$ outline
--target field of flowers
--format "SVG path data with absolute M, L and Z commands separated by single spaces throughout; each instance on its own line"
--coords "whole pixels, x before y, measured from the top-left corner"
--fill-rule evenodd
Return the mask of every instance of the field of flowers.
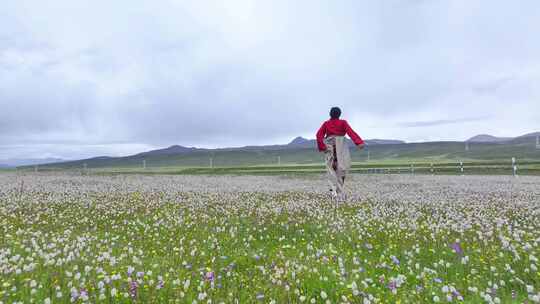
M 61 174 L 23 174 L 0 174 L 0 303 L 385 303 L 540 303 L 540 177 L 361 175 L 348 179 L 349 196 L 347 202 L 335 203 L 329 199 L 326 182 L 322 176 L 301 177 L 253 176 L 88 176 Z

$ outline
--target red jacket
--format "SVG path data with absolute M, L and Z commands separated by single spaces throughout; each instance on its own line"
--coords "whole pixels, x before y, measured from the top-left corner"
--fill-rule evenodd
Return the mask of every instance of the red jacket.
M 331 135 L 344 136 L 346 133 L 357 146 L 365 143 L 360 136 L 351 128 L 346 120 L 336 119 L 333 118 L 324 122 L 316 134 L 317 142 L 318 147 L 319 151 L 324 151 L 327 149 L 324 143 L 324 138 Z

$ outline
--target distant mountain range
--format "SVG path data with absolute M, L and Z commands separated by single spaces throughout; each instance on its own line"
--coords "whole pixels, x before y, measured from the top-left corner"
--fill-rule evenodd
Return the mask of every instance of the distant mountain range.
M 178 145 L 174 145 L 167 148 L 159 149 L 140 153 L 132 156 L 144 157 L 145 156 L 162 156 L 205 151 L 249 151 L 260 150 L 264 151 L 296 149 L 311 148 L 315 149 L 317 144 L 315 139 L 309 139 L 299 136 L 287 144 L 283 145 L 275 145 L 249 146 L 234 148 L 204 149 L 205 148 L 187 147 Z M 470 138 L 465 142 L 474 143 L 512 143 L 529 142 L 539 135 L 540 135 L 540 132 L 535 132 L 516 137 L 498 137 L 486 134 L 481 134 Z M 367 139 L 365 141 L 368 146 L 381 145 L 395 145 L 406 144 L 406 141 L 391 139 Z M 354 143 L 350 139 L 346 138 L 346 140 L 350 147 L 354 147 Z
M 140 156 L 161 155 L 168 155 L 186 153 L 203 150 L 207 150 L 205 149 L 201 149 L 193 147 L 186 147 L 178 145 L 174 145 L 167 148 L 160 149 L 144 152 L 134 155 L 135 156 Z
M 316 139 L 308 139 L 301 137 L 297 137 L 284 147 L 291 148 L 313 148 L 317 147 Z M 378 139 L 369 139 L 364 141 L 368 145 L 376 145 L 397 144 L 403 144 L 406 142 L 400 140 Z M 349 139 L 347 137 L 346 140 L 351 147 L 356 145 Z
M 474 143 L 522 143 L 534 141 L 537 136 L 540 136 L 540 132 L 534 132 L 515 137 L 498 137 L 487 134 L 482 134 L 471 137 L 465 142 Z
M 290 143 L 283 145 L 248 146 L 236 148 L 202 149 L 204 148 L 187 147 L 176 145 L 161 149 L 153 150 L 133 155 L 136 156 L 159 156 L 179 154 L 201 151 L 244 151 L 263 150 L 267 151 L 274 150 L 285 150 L 294 149 L 311 148 L 316 149 L 317 144 L 315 139 L 307 139 L 300 136 L 293 139 Z M 375 139 L 365 141 L 367 145 L 402 144 L 406 142 L 399 140 Z M 355 145 L 351 140 L 347 138 L 346 140 L 350 147 Z
M 0 168 L 9 168 L 21 166 L 37 165 L 44 164 L 50 164 L 55 163 L 64 162 L 65 160 L 57 158 L 44 158 L 42 159 L 10 159 L 0 160 Z
M 481 134 L 475 136 L 468 139 L 467 142 L 474 143 L 492 143 L 509 141 L 510 140 L 514 138 L 508 137 L 498 137 L 486 134 Z
M 0 161 L 0 167 L 28 166 L 38 164 L 50 164 L 50 167 L 71 168 L 80 168 L 86 165 L 90 168 L 103 167 L 140 167 L 144 159 L 150 166 L 204 166 L 212 158 L 215 164 L 223 165 L 258 164 L 275 161 L 279 155 L 281 161 L 292 163 L 315 162 L 320 158 L 315 139 L 309 139 L 298 136 L 287 144 L 277 145 L 250 146 L 230 148 L 209 149 L 176 145 L 165 148 L 148 151 L 128 156 L 120 157 L 101 156 L 83 160 L 67 161 L 52 158 L 44 159 L 16 159 Z M 401 140 L 387 139 L 371 139 L 365 140 L 373 157 L 388 159 L 401 158 L 465 158 L 488 159 L 513 157 L 537 159 L 540 155 L 535 145 L 536 137 L 540 136 L 540 132 L 534 132 L 515 137 L 498 137 L 487 134 L 479 134 L 464 141 L 473 144 L 469 149 L 465 149 L 462 141 L 448 141 L 407 143 Z M 353 142 L 347 138 L 348 145 L 354 146 Z M 500 145 L 500 148 L 494 149 L 493 144 Z

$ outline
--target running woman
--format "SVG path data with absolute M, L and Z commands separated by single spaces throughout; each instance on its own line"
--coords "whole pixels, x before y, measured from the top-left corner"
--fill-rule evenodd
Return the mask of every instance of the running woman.
M 360 149 L 364 148 L 365 144 L 361 137 L 352 129 L 346 120 L 340 119 L 341 111 L 340 107 L 332 107 L 330 111 L 330 119 L 324 122 L 316 134 L 318 148 L 320 152 L 324 152 L 325 156 L 327 173 L 333 197 L 339 200 L 345 200 L 344 184 L 346 173 L 350 169 L 351 165 L 350 153 L 349 148 L 344 136 L 348 135 L 356 146 Z

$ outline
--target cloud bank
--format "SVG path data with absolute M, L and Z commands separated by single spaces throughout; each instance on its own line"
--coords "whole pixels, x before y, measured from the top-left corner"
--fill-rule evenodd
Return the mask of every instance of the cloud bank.
M 150 148 L 175 144 L 215 147 L 285 142 L 298 135 L 312 137 L 332 105 L 342 106 L 344 115 L 364 138 L 394 138 L 412 141 L 427 140 L 464 139 L 478 133 L 491 133 L 499 136 L 520 134 L 540 129 L 540 41 L 535 29 L 540 28 L 540 2 L 531 0 L 518 4 L 502 1 L 280 1 L 116 1 L 44 1 L 8 0 L 0 14 L 0 158 L 21 157 L 53 157 L 76 158 L 100 155 L 124 155 Z

